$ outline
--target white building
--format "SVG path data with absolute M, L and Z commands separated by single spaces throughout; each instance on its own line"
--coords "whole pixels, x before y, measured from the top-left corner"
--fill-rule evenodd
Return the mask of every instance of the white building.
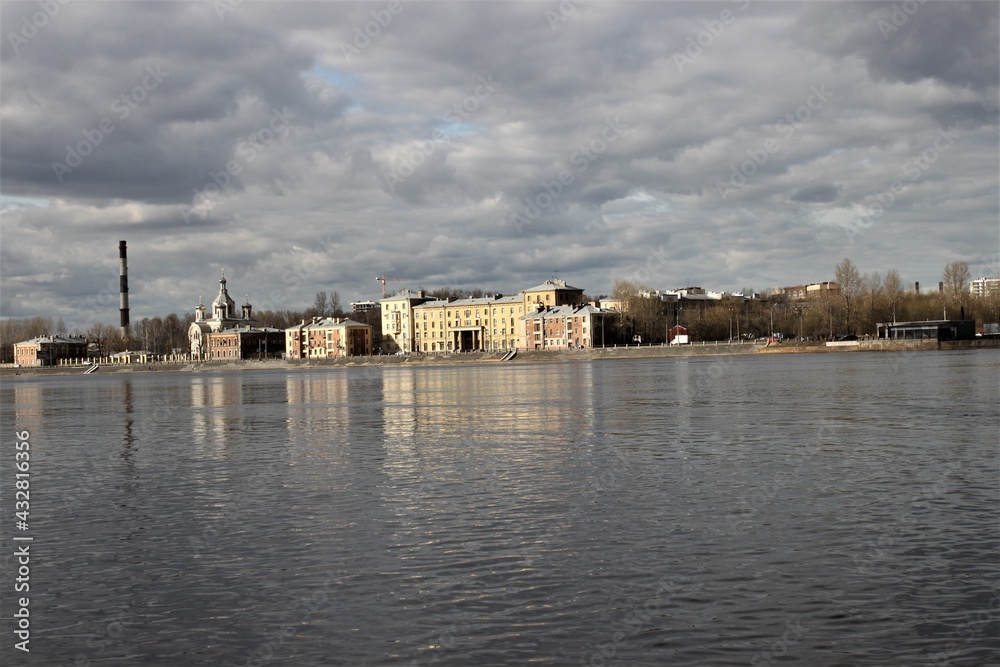
M 975 297 L 982 297 L 994 295 L 1000 295 L 1000 278 L 979 278 L 971 281 L 969 287 L 971 295 Z
M 192 358 L 197 359 L 206 358 L 210 355 L 207 335 L 236 327 L 251 328 L 257 324 L 252 315 L 252 307 L 248 300 L 244 302 L 241 313 L 237 313 L 235 301 L 229 296 L 227 289 L 227 282 L 223 273 L 219 281 L 220 285 L 219 293 L 212 304 L 212 317 L 207 317 L 206 307 L 202 303 L 200 297 L 195 312 L 195 321 L 189 326 L 188 335 Z

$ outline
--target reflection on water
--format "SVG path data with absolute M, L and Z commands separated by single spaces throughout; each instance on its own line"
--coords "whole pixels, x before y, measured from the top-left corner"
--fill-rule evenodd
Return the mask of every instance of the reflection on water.
M 318 371 L 19 378 L 0 387 L 4 423 L 32 433 L 32 531 L 45 554 L 32 568 L 39 660 L 47 664 L 277 665 L 364 664 L 775 664 L 779 657 L 809 664 L 984 664 L 999 659 L 1000 603 L 996 574 L 1000 504 L 997 485 L 998 358 L 991 353 L 927 353 L 904 358 L 890 354 L 817 355 L 438 367 L 343 368 Z

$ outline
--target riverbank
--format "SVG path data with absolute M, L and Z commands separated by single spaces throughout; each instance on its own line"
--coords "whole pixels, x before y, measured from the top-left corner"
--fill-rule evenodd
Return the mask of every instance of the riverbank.
M 820 342 L 771 344 L 731 344 L 726 342 L 671 346 L 633 346 L 584 350 L 520 351 L 512 361 L 502 362 L 503 353 L 416 354 L 407 356 L 385 355 L 331 359 L 204 362 L 160 362 L 141 364 L 101 365 L 93 374 L 160 372 L 201 372 L 259 370 L 286 370 L 352 367 L 450 365 L 469 363 L 524 363 L 683 357 L 746 355 L 757 354 L 846 353 L 871 351 L 886 352 L 905 352 L 968 349 L 1000 349 L 1000 339 L 979 339 L 971 341 L 953 341 L 947 342 L 910 340 L 900 341 L 875 340 L 858 341 L 856 346 L 829 347 Z M 0 377 L 56 375 L 82 375 L 89 366 L 57 366 L 53 367 L 16 368 L 8 367 L 0 368 Z

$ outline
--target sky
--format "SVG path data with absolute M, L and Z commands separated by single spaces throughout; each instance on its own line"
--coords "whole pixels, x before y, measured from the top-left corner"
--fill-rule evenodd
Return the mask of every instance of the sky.
M 128 241 L 131 319 L 193 312 L 200 295 L 210 303 L 223 268 L 234 299 L 262 309 L 305 309 L 318 291 L 337 291 L 343 303 L 381 298 L 377 275 L 393 276 L 386 289 L 481 289 L 510 294 L 557 276 L 593 296 L 610 293 L 617 278 L 667 290 L 692 284 L 719 291 L 757 290 L 833 279 L 836 264 L 849 257 L 862 273 L 898 269 L 904 281 L 935 287 L 947 263 L 966 260 L 974 277 L 1000 275 L 1000 163 L 998 147 L 998 4 L 994 2 L 573 2 L 239 2 L 102 2 L 44 0 L 0 5 L 0 317 L 62 317 L 70 328 L 117 322 L 118 241 Z

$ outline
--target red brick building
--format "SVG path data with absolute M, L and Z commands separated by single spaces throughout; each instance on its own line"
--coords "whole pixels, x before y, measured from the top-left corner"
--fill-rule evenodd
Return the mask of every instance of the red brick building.
M 566 305 L 553 308 L 542 308 L 521 318 L 523 329 L 523 336 L 521 340 L 521 349 L 532 350 L 584 349 L 604 346 L 614 339 L 618 316 L 617 312 L 598 308 L 588 305 L 577 306 Z

